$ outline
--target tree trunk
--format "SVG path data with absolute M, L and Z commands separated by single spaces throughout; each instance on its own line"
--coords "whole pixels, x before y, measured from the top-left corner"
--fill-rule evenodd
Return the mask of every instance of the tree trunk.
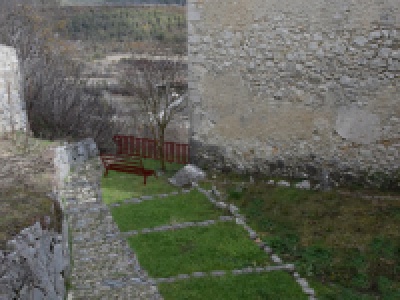
M 164 142 L 165 128 L 160 128 L 160 141 L 159 150 L 161 163 L 161 167 L 162 171 L 164 171 L 166 170 L 164 154 Z

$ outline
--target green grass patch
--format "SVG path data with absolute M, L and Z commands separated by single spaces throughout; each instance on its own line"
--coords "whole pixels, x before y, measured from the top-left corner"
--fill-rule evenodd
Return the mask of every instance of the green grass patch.
M 396 294 L 400 287 L 394 283 L 400 282 L 400 235 L 398 230 L 400 202 L 393 200 L 368 200 L 359 198 L 355 194 L 348 196 L 341 195 L 335 190 L 328 192 L 300 190 L 292 188 L 270 186 L 262 182 L 247 185 L 239 192 L 235 184 L 227 185 L 217 184 L 226 178 L 220 174 L 216 184 L 218 190 L 227 196 L 227 202 L 235 204 L 248 219 L 248 223 L 274 251 L 285 261 L 294 263 L 298 272 L 320 284 L 316 291 L 318 299 L 377 299 L 400 299 Z M 362 194 L 377 194 L 376 190 L 363 190 Z M 243 175 L 241 181 L 247 181 L 249 176 Z M 379 288 L 386 283 L 387 289 Z M 240 176 L 235 181 L 240 181 Z
M 162 283 L 158 285 L 159 290 L 165 300 L 181 300 L 185 299 L 196 300 L 210 299 L 227 300 L 254 300 L 277 299 L 298 300 L 307 299 L 307 296 L 302 292 L 300 287 L 289 274 L 283 271 L 274 271 L 269 273 L 238 275 L 227 275 L 223 277 L 215 277 L 193 278 L 172 283 Z
M 128 242 L 137 254 L 140 262 L 144 269 L 146 269 L 151 277 L 167 277 L 177 275 L 181 273 L 185 274 L 199 271 L 226 270 L 237 269 L 252 266 L 263 266 L 270 265 L 271 263 L 267 254 L 259 249 L 255 243 L 249 239 L 247 232 L 244 229 L 233 222 L 227 222 L 203 227 L 197 227 L 185 228 L 174 231 L 159 232 L 131 237 L 128 238 Z
M 329 283 L 322 283 L 316 279 L 307 278 L 310 286 L 314 289 L 319 300 L 334 300 L 338 299 L 361 300 L 371 300 L 382 299 L 375 296 L 377 295 L 369 295 L 361 293 L 345 287 L 341 286 L 337 284 Z M 381 298 L 389 300 L 391 298 Z
M 146 201 L 136 204 L 125 204 L 119 207 L 115 207 L 111 209 L 112 216 L 121 231 L 126 231 L 159 226 L 169 224 L 193 221 L 193 222 L 211 219 L 215 219 L 224 214 L 223 211 L 217 210 L 213 204 L 209 202 L 206 196 L 196 190 L 192 190 L 190 193 L 171 196 L 157 200 L 152 200 Z
M 107 204 L 109 204 L 135 197 L 139 197 L 145 195 L 149 195 L 167 193 L 180 190 L 180 188 L 173 186 L 168 182 L 168 178 L 172 177 L 183 165 L 171 163 L 166 163 L 166 169 L 165 174 L 156 178 L 153 176 L 147 177 L 146 185 L 143 184 L 143 177 L 138 175 L 114 171 L 109 171 L 108 176 L 101 179 L 101 185 L 103 201 Z M 144 159 L 143 162 L 145 168 L 153 170 L 157 170 L 160 169 L 160 162 L 155 160 L 148 159 Z

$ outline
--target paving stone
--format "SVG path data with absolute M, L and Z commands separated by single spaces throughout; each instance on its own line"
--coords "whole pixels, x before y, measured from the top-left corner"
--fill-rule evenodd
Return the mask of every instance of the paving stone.
M 265 268 L 261 267 L 256 267 L 255 270 L 255 272 L 264 272 L 265 270 Z
M 218 208 L 225 209 L 229 206 L 225 203 L 223 202 L 216 202 L 216 205 Z
M 231 216 L 221 216 L 218 218 L 222 221 L 228 221 L 233 219 L 233 217 Z
M 249 230 L 249 235 L 251 239 L 256 239 L 257 235 L 257 233 L 255 231 L 251 230 Z
M 180 274 L 176 276 L 178 280 L 179 279 L 189 279 L 190 277 L 190 275 L 186 274 Z
M 311 288 L 303 288 L 303 292 L 309 295 L 313 296 L 315 295 L 315 291 Z
M 226 274 L 226 271 L 212 271 L 210 274 L 213 276 L 222 276 Z
M 273 254 L 272 256 L 271 254 L 271 258 L 274 263 L 281 263 L 282 261 L 281 260 L 277 255 Z
M 194 277 L 203 277 L 207 275 L 206 273 L 202 272 L 193 272 L 192 275 Z
M 154 282 L 140 266 L 136 256 L 122 236 L 128 234 L 132 235 L 138 232 L 120 233 L 117 226 L 112 220 L 111 214 L 107 206 L 101 202 L 84 203 L 85 197 L 92 198 L 100 193 L 96 190 L 98 180 L 102 177 L 101 168 L 96 177 L 92 175 L 96 173 L 96 162 L 92 163 L 86 171 L 86 176 L 79 175 L 82 182 L 86 181 L 85 190 L 75 184 L 78 175 L 74 172 L 69 175 L 71 179 L 66 187 L 66 193 L 77 199 L 75 207 L 69 207 L 69 219 L 71 223 L 73 235 L 72 252 L 74 264 L 71 276 L 74 288 L 69 295 L 73 299 L 125 299 L 129 295 L 129 299 L 162 299 Z M 123 277 L 130 279 L 120 280 L 113 279 L 115 273 L 122 273 Z M 103 285 L 95 285 L 96 282 L 104 284 L 103 288 L 98 288 Z M 121 203 L 115 203 L 112 207 L 118 207 Z M 83 264 L 89 262 L 96 261 L 96 264 Z M 83 224 L 89 224 L 86 228 Z
M 242 269 L 242 272 L 245 273 L 252 273 L 254 269 L 250 267 Z

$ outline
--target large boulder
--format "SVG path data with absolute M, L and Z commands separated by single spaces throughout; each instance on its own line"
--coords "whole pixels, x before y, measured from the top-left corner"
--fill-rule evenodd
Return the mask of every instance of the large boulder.
M 168 179 L 171 184 L 180 187 L 191 186 L 192 182 L 197 182 L 206 178 L 206 176 L 205 172 L 196 166 L 194 165 L 189 164 L 177 172 L 174 176 L 169 179 Z

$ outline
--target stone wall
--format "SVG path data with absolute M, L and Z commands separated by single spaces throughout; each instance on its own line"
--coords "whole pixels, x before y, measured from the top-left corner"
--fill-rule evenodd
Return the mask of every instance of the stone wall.
M 62 233 L 47 230 L 38 223 L 21 231 L 21 233 L 7 243 L 7 251 L 0 251 L 0 300 L 16 299 L 37 300 L 58 299 L 63 300 L 66 292 L 65 288 L 66 280 L 70 274 L 70 264 L 68 217 L 62 198 L 65 179 L 71 169 L 98 155 L 97 147 L 92 138 L 75 143 L 52 148 L 56 173 L 54 180 L 53 192 L 49 196 L 55 200 L 62 211 Z
M 220 169 L 225 168 L 236 171 L 260 172 L 266 174 L 308 177 L 318 177 L 323 168 L 338 182 L 366 182 L 366 174 L 381 172 L 387 176 L 393 176 L 399 167 L 400 135 L 400 8 L 398 0 L 377 1 L 373 0 L 296 1 L 290 0 L 231 0 L 223 1 L 201 0 L 188 0 L 188 23 L 189 91 L 191 106 L 191 162 L 205 168 L 213 165 Z
M 20 130 L 25 131 L 27 118 L 25 104 L 23 100 L 21 80 L 21 74 L 17 54 L 15 49 L 11 47 L 3 45 L 0 45 L 0 135 L 2 135 L 6 132 L 10 132 L 13 124 L 15 130 Z
M 33 299 L 37 300 L 54 299 L 58 299 L 63 300 L 65 293 L 65 277 L 66 271 L 69 266 L 69 254 L 65 251 L 61 235 L 52 231 L 42 230 L 40 223 L 38 222 L 33 226 L 26 228 L 12 240 L 8 241 L 7 245 L 8 251 L 0 251 L 0 299 L 4 300 L 13 299 Z
M 55 150 L 54 162 L 56 167 L 56 181 L 54 189 L 54 192 L 63 188 L 65 183 L 64 180 L 68 174 L 70 170 L 78 165 L 83 163 L 88 160 L 94 157 L 98 156 L 98 150 L 96 144 L 92 138 L 88 138 L 79 142 L 70 144 L 65 143 L 63 146 L 56 147 Z

